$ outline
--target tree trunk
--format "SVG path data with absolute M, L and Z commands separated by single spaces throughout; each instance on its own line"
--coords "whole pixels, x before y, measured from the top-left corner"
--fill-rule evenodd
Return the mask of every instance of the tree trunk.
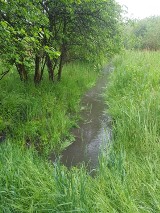
M 62 40 L 61 53 L 59 67 L 58 72 L 58 76 L 57 80 L 60 81 L 61 80 L 62 70 L 64 62 L 66 51 L 66 42 L 64 38 Z M 67 24 L 66 18 L 64 15 L 63 22 L 64 22 L 63 25 L 63 36 L 67 35 L 66 34 L 66 30 Z
M 61 79 L 62 72 L 63 64 L 63 50 L 60 57 L 60 60 L 58 72 L 58 76 L 57 80 L 60 81 Z
M 42 80 L 44 72 L 44 70 L 46 63 L 46 59 L 45 57 L 44 62 L 42 62 L 41 70 L 40 77 L 40 82 Z
M 54 68 L 51 60 L 49 56 L 47 56 L 47 66 L 48 70 L 49 78 L 50 81 L 54 81 L 54 73 L 55 65 Z
M 40 82 L 41 78 L 40 65 L 40 57 L 37 55 L 36 54 L 35 61 L 35 71 L 34 80 L 35 84 L 41 83 Z
M 25 65 L 22 63 L 16 63 L 16 67 L 20 77 L 21 81 L 27 82 L 26 81 L 28 80 L 28 76 L 27 72 L 25 68 Z

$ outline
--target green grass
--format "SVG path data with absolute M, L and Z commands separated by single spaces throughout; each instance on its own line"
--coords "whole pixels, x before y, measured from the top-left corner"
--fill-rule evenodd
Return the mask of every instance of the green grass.
M 81 212 L 83 208 L 87 206 L 88 210 L 92 204 L 87 202 L 87 197 L 86 197 L 89 191 L 91 186 L 89 181 L 90 179 L 83 168 L 79 169 L 73 168 L 70 172 L 64 167 L 59 165 L 58 163 L 53 166 L 47 162 L 42 161 L 32 150 L 27 150 L 21 149 L 16 145 L 10 144 L 8 140 L 8 143 L 0 147 L 0 167 L 1 171 L 0 176 L 0 212 L 6 213 L 11 212 Z M 87 203 L 90 205 L 85 205 Z
M 113 141 L 107 153 L 103 152 L 100 157 L 99 162 L 99 168 L 94 178 L 89 175 L 83 166 L 79 169 L 74 167 L 70 170 L 59 164 L 59 162 L 52 164 L 39 157 L 33 149 L 26 150 L 25 146 L 20 146 L 18 140 L 16 144 L 10 139 L 5 143 L 0 146 L 0 212 L 28 212 L 63 212 L 110 213 L 155 213 L 160 212 L 160 145 L 159 141 L 160 131 L 160 88 L 159 84 L 160 74 L 160 52 L 128 52 L 114 59 L 115 70 L 110 76 L 110 80 L 106 92 L 106 101 L 109 106 L 109 111 L 113 120 Z M 61 85 L 69 82 L 64 78 Z
M 82 95 L 86 90 L 94 84 L 98 74 L 93 68 L 86 64 L 69 64 L 64 67 L 63 76 L 61 82 L 55 83 L 48 82 L 48 79 L 44 79 L 40 86 L 36 87 L 32 81 L 27 84 L 21 83 L 17 75 L 12 73 L 8 77 L 3 79 L 0 83 L 0 101 L 1 105 L 0 110 L 0 131 L 6 132 L 7 136 L 17 141 L 21 141 L 19 145 L 26 144 L 30 146 L 35 146 L 38 151 L 48 153 L 52 148 L 58 152 L 68 145 L 68 144 L 74 138 L 70 135 L 69 130 L 76 125 L 79 115 L 80 107 L 79 103 Z
M 121 185 L 124 186 L 123 192 L 125 193 L 125 197 L 128 196 L 127 200 L 132 202 L 125 211 L 128 212 L 160 212 L 160 195 L 159 191 L 160 187 L 160 145 L 159 141 L 160 135 L 160 89 L 159 85 L 160 73 L 160 60 L 159 62 L 160 52 L 128 52 L 120 57 L 120 56 L 115 59 L 115 70 L 110 79 L 110 84 L 108 85 L 107 98 L 107 102 L 109 106 L 109 111 L 113 119 L 114 137 L 113 151 L 115 156 L 111 158 L 116 160 L 120 157 L 117 164 L 120 169 L 120 176 L 123 176 Z M 112 160 L 111 163 L 111 167 L 116 163 Z M 125 207 L 126 202 L 120 202 Z

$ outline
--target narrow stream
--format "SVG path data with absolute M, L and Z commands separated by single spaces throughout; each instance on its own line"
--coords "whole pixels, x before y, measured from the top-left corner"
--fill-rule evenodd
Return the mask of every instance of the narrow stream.
M 111 67 L 106 67 L 103 71 L 102 75 L 97 82 L 95 86 L 88 91 L 83 98 L 81 103 L 84 108 L 81 113 L 82 120 L 78 123 L 79 128 L 75 128 L 71 131 L 75 138 L 75 142 L 74 142 L 62 152 L 61 162 L 68 167 L 75 166 L 80 165 L 78 164 L 84 163 L 89 169 L 93 169 L 97 167 L 98 163 L 98 156 L 100 152 L 101 148 L 107 144 L 111 138 L 112 133 L 111 128 L 111 120 L 109 116 L 105 112 L 107 107 L 102 94 L 104 93 L 107 82 L 109 72 L 114 68 Z

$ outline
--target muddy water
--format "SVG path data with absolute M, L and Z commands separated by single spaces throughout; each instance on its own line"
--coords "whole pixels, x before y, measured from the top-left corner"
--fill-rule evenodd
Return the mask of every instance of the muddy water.
M 102 148 L 108 143 L 111 138 L 111 120 L 109 116 L 105 112 L 107 107 L 104 100 L 103 95 L 106 86 L 109 72 L 113 69 L 110 67 L 104 68 L 104 70 L 102 75 L 97 82 L 95 86 L 88 91 L 83 98 L 81 103 L 84 108 L 81 113 L 82 120 L 78 123 L 79 128 L 72 129 L 72 133 L 75 138 L 75 142 L 72 143 L 68 148 L 62 152 L 61 162 L 68 167 L 75 166 L 79 165 L 79 164 L 83 163 L 91 169 L 95 168 L 98 163 L 98 156 Z

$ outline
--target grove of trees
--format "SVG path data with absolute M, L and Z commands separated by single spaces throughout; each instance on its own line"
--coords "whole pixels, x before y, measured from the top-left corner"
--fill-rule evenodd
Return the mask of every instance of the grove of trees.
M 43 78 L 45 67 L 47 68 L 49 80 L 54 81 L 56 74 L 59 81 L 61 79 L 62 71 L 64 64 L 75 60 L 88 61 L 97 64 L 105 57 L 109 57 L 120 50 L 121 45 L 120 22 L 120 6 L 113 0 L 0 0 L 0 59 L 3 64 L 5 64 L 6 70 L 3 70 L 0 77 L 4 77 L 14 65 L 19 75 L 21 81 L 28 81 L 29 76 L 34 76 L 34 81 L 37 85 Z
M 153 50 L 160 50 L 160 17 L 158 16 L 152 16 L 154 17 L 150 17 L 140 20 L 131 20 L 127 23 L 125 24 L 124 37 L 124 44 L 127 49 Z

